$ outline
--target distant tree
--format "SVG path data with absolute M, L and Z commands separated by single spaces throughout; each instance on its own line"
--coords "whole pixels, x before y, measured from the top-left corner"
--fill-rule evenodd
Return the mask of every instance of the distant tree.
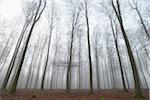
M 83 34 L 82 33 L 83 31 L 81 29 L 77 31 L 78 45 L 78 58 L 79 62 L 78 75 L 78 85 L 80 90 L 81 86 L 81 59 L 82 55 L 81 52 L 82 48 L 82 44 L 81 41 L 82 43 Z
M 52 72 L 50 76 L 51 76 L 51 80 L 50 84 L 49 84 L 51 89 L 53 89 L 54 85 L 57 87 L 56 82 L 56 77 L 55 79 L 56 75 L 56 71 L 58 71 L 58 66 L 59 68 L 58 63 L 60 63 L 56 61 L 58 61 L 58 57 L 59 55 L 58 54 L 61 48 L 60 42 L 61 36 L 61 34 L 60 33 L 56 33 L 55 36 L 54 50 L 54 56 L 52 66 Z
M 131 0 L 133 4 L 133 5 L 129 2 L 130 7 L 137 12 L 138 15 L 140 19 L 142 25 L 146 34 L 149 39 L 150 39 L 150 34 L 148 33 L 148 29 L 147 29 L 143 19 L 140 11 L 139 8 L 137 0 Z
M 125 91 L 127 91 L 127 87 L 126 89 L 124 74 L 123 67 L 121 59 L 121 56 L 119 51 L 118 42 L 118 34 L 117 25 L 115 21 L 113 21 L 113 16 L 112 11 L 108 9 L 105 5 L 102 5 L 102 7 L 103 7 L 105 11 L 102 12 L 109 18 L 110 24 L 111 29 L 115 43 L 115 46 L 118 58 L 119 62 L 119 63 L 121 74 L 123 85 L 124 92 Z
M 116 49 L 119 62 L 120 70 L 121 70 L 121 74 L 123 85 L 123 86 L 124 91 L 128 91 L 127 90 L 125 83 L 124 73 L 123 68 L 121 57 L 119 50 L 118 43 L 118 34 L 117 25 L 115 25 L 116 29 L 114 31 L 113 26 L 112 19 L 110 19 L 111 26 L 113 35 L 115 42 L 115 47 Z M 115 33 L 116 30 L 116 35 Z
M 146 76 L 145 76 L 142 66 L 143 68 L 142 64 L 139 54 L 139 53 L 136 49 L 136 53 L 139 64 L 139 67 L 144 80 L 146 88 L 148 88 L 148 84 L 146 78 Z M 144 87 L 144 86 L 143 85 L 143 87 Z
M 114 57 L 112 51 L 112 47 L 110 47 L 109 43 L 110 45 L 110 35 L 107 31 L 105 34 L 106 34 L 105 41 L 106 39 L 106 46 L 107 58 L 108 60 L 106 65 L 105 63 L 105 65 L 107 70 L 106 69 L 107 73 L 106 71 L 107 79 L 108 81 L 108 76 L 109 78 L 108 73 L 110 73 L 111 77 L 111 84 L 113 89 L 116 89 L 117 88 L 116 83 L 115 72 L 114 61 Z M 110 68 L 110 72 L 107 72 L 109 71 L 109 70 Z M 106 61 L 104 62 L 106 63 Z M 108 67 L 108 68 L 107 69 L 107 67 Z
M 14 24 L 9 36 L 4 47 L 0 56 L 0 74 L 3 69 L 5 64 L 6 64 L 7 60 L 8 57 L 10 53 L 14 42 L 13 39 L 15 35 L 14 32 L 15 34 L 16 28 L 17 26 L 18 28 L 18 23 L 16 20 L 15 24 Z M 5 28 L 7 28 L 6 25 Z
M 143 49 L 148 59 L 150 60 L 149 51 L 147 48 L 147 44 L 146 46 L 143 40 L 144 39 L 143 36 L 139 36 L 138 39 L 139 42 L 141 46 L 141 49 Z
M 97 81 L 97 87 L 99 90 L 100 86 L 100 72 L 99 71 L 100 69 L 99 66 L 100 68 L 99 63 L 99 51 L 100 47 L 99 49 L 99 43 L 101 35 L 99 32 L 100 31 L 96 28 L 94 28 L 95 32 L 94 30 L 93 44 L 95 57 L 96 73 Z
M 36 63 L 37 55 L 35 54 L 39 53 L 39 49 L 38 46 L 40 41 L 38 37 L 38 40 L 36 44 L 34 46 L 34 51 L 32 55 L 31 63 L 30 64 L 28 73 L 29 73 L 27 76 L 27 81 L 25 86 L 26 90 L 32 82 L 33 74 L 34 70 L 33 72 L 35 64 Z
M 41 82 L 41 87 L 42 91 L 44 88 L 44 84 L 46 71 L 48 66 L 48 64 L 50 57 L 50 48 L 51 40 L 53 32 L 55 25 L 55 19 L 56 15 L 54 2 L 52 2 L 51 9 L 50 11 L 52 12 L 48 13 L 48 17 L 47 17 L 49 25 L 50 32 L 49 35 L 48 45 L 47 54 L 46 58 L 45 65 L 42 77 L 42 82 L 41 80 L 42 84 Z
M 45 56 L 43 55 L 45 51 L 43 50 L 45 49 L 48 38 L 46 37 L 43 44 L 42 45 L 42 46 L 39 51 L 40 51 L 39 56 L 38 54 L 39 60 L 37 66 L 37 77 L 36 75 L 34 87 L 35 89 L 38 85 L 38 80 L 40 76 L 39 77 L 40 73 L 39 75 L 40 71 L 40 68 L 41 70 L 43 66 L 40 65 L 42 65 L 41 61 L 42 63 L 42 58 Z M 33 73 L 32 72 L 32 74 L 33 74 Z
M 71 83 L 71 73 L 72 59 L 73 49 L 74 37 L 76 30 L 79 26 L 80 18 L 81 11 L 81 7 L 76 5 L 75 2 L 76 1 L 70 0 L 69 2 L 71 6 L 71 30 L 70 35 L 71 37 L 70 38 L 69 53 L 69 59 L 67 69 L 67 81 L 66 88 L 66 92 L 69 92 Z

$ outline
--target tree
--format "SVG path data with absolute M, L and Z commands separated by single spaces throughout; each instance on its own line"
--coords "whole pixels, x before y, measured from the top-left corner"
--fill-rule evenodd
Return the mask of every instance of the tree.
M 107 72 L 106 71 L 107 79 L 108 81 L 108 73 L 110 73 L 112 78 L 111 80 L 112 88 L 115 89 L 117 88 L 116 83 L 115 72 L 114 61 L 114 57 L 112 51 L 112 47 L 110 47 L 109 43 L 110 45 L 110 36 L 109 38 L 110 34 L 108 32 L 104 33 L 106 34 L 105 41 L 106 39 L 106 45 L 107 53 L 107 57 L 108 61 L 107 62 L 109 64 L 105 64 L 105 66 L 109 67 L 105 69 L 107 69 L 107 71 L 109 71 L 108 69 L 110 68 L 110 71 L 111 72 Z M 104 62 L 106 63 L 106 61 Z M 107 66 L 107 65 L 108 65 L 109 66 Z
M 44 10 L 46 5 L 46 1 L 44 1 L 44 4 L 41 10 L 42 2 L 42 0 L 38 1 L 40 2 L 36 2 L 36 4 L 37 8 L 33 11 L 33 14 L 36 14 L 31 18 L 33 22 L 30 28 L 28 35 L 24 44 L 23 43 L 23 47 L 21 47 L 22 40 L 24 35 L 24 32 L 26 29 L 22 32 L 20 37 L 19 38 L 18 42 L 16 46 L 14 54 L 9 67 L 8 71 L 6 75 L 8 77 L 4 78 L 7 80 L 4 80 L 3 87 L 5 89 L 11 72 L 13 67 L 16 66 L 16 69 L 17 67 L 14 77 L 13 75 L 14 79 L 12 79 L 10 87 L 11 90 L 9 91 L 12 92 L 16 90 L 18 80 L 21 70 L 25 56 L 28 46 L 32 32 L 36 24 L 40 18 Z M 18 51 L 21 50 L 21 52 Z M 32 16 L 32 15 L 29 15 L 31 16 Z
M 72 59 L 73 49 L 74 37 L 76 30 L 80 25 L 79 22 L 80 22 L 80 18 L 81 10 L 80 6 L 75 5 L 74 1 L 73 0 L 69 0 L 71 1 L 69 2 L 71 6 L 71 30 L 70 35 L 71 37 L 70 38 L 69 53 L 69 59 L 67 69 L 67 81 L 66 88 L 66 92 L 69 92 L 70 88 L 71 74 Z
M 89 64 L 89 68 L 90 82 L 90 92 L 93 93 L 93 78 L 92 65 L 92 56 L 91 58 L 92 54 L 91 56 L 91 50 L 90 37 L 90 32 L 89 19 L 89 8 L 91 3 L 92 2 L 88 0 L 84 0 L 83 3 L 81 3 L 84 9 L 85 17 L 86 21 L 87 35 L 88 49 L 88 54 Z
M 116 16 L 120 25 L 121 30 L 123 35 L 123 39 L 124 38 L 127 49 L 127 50 L 129 57 L 132 69 L 134 79 L 135 89 L 135 97 L 138 98 L 143 98 L 143 95 L 141 90 L 140 83 L 139 73 L 138 72 L 136 63 L 131 49 L 131 44 L 130 46 L 129 40 L 127 36 L 126 32 L 124 28 L 123 21 L 121 13 L 120 4 L 119 0 L 116 0 L 116 7 L 113 0 L 111 0 L 111 4 L 115 13 Z
M 83 38 L 82 32 L 83 32 L 80 28 L 77 32 L 78 44 L 79 48 L 78 46 L 78 58 L 79 62 L 78 75 L 78 81 L 79 89 L 82 87 L 80 86 L 81 84 L 80 80 L 81 82 L 81 56 L 82 58 L 81 52 L 82 48 L 81 50 L 82 46 L 82 42 L 81 44 L 82 40 L 82 36 Z
M 15 60 L 17 56 L 17 52 L 19 51 L 19 47 L 21 44 L 21 42 L 24 36 L 25 32 L 27 29 L 29 24 L 30 24 L 33 17 L 34 7 L 35 9 L 34 5 L 35 7 L 34 3 L 32 6 L 26 5 L 27 8 L 26 9 L 24 12 L 25 16 L 25 22 L 21 33 L 17 42 L 14 53 L 11 60 L 10 64 L 6 73 L 6 75 L 4 81 L 2 85 L 2 89 L 6 89 L 7 84 L 12 71 Z M 31 10 L 31 12 L 28 11 Z
M 58 55 L 58 52 L 59 52 L 60 48 L 61 45 L 60 45 L 61 34 L 56 33 L 56 35 L 55 35 L 56 37 L 55 37 L 55 44 L 54 44 L 54 49 L 55 51 L 54 51 L 54 58 L 53 58 L 53 63 L 52 64 L 51 82 L 50 82 L 50 88 L 52 89 L 54 85 L 54 83 L 56 82 L 55 77 L 56 76 L 55 73 L 58 69 L 57 69 L 58 68 L 58 64 L 57 63 L 59 63 L 59 62 L 57 62 L 57 60 L 59 55 Z M 56 67 L 57 67 L 57 68 Z
M 44 70 L 42 77 L 42 79 L 41 83 L 42 81 L 41 86 L 41 88 L 43 91 L 44 87 L 45 76 L 47 68 L 50 55 L 50 49 L 51 39 L 55 25 L 55 21 L 54 23 L 55 19 L 56 15 L 55 17 L 56 13 L 55 15 L 55 8 L 54 3 L 53 1 L 51 7 L 51 11 L 52 12 L 48 13 L 48 19 L 47 17 L 49 24 L 49 28 L 50 30 L 48 44 L 47 54 L 46 58 Z M 50 15 L 50 13 L 51 13 L 51 14 Z
M 99 63 L 99 42 L 101 35 L 99 32 L 99 30 L 95 28 L 94 36 L 93 41 L 94 52 L 95 50 L 94 54 L 95 52 L 95 58 L 96 62 L 95 60 L 96 70 L 97 83 L 97 87 L 99 90 L 100 86 L 100 77 L 99 66 L 100 68 Z
M 0 67 L 1 65 L 0 70 L 0 74 L 3 69 L 5 64 L 6 64 L 7 60 L 8 57 L 12 48 L 14 42 L 13 39 L 15 35 L 14 33 L 16 30 L 16 26 L 19 26 L 16 24 L 18 24 L 16 20 L 15 24 L 14 24 L 10 34 L 4 47 L 0 56 Z
M 114 39 L 115 45 L 116 50 L 119 62 L 119 66 L 120 68 L 121 74 L 123 85 L 124 92 L 125 91 L 127 91 L 127 87 L 126 89 L 124 74 L 123 67 L 121 59 L 121 56 L 119 52 L 118 41 L 118 34 L 117 25 L 115 21 L 113 21 L 113 17 L 112 10 L 111 10 L 104 5 L 102 3 L 101 5 L 104 9 L 103 13 L 109 18 L 110 25 L 112 33 Z
M 38 49 L 39 41 L 39 37 L 38 40 L 34 47 L 34 50 L 31 61 L 29 68 L 29 72 L 27 73 L 29 73 L 27 77 L 27 81 L 25 87 L 27 89 L 29 85 L 29 80 L 31 84 L 32 81 L 32 78 L 33 74 L 34 70 L 33 72 L 35 64 L 37 59 L 38 58 L 36 54 L 40 53 L 39 52 L 39 47 Z
M 148 88 L 148 84 L 146 80 L 146 75 L 145 77 L 144 71 L 142 67 L 143 67 L 142 64 L 142 63 L 140 59 L 139 53 L 136 49 L 136 53 L 139 64 L 140 70 L 142 75 L 145 82 L 146 88 Z
M 130 7 L 137 12 L 138 15 L 140 19 L 142 25 L 146 34 L 149 39 L 150 39 L 150 36 L 147 29 L 141 14 L 139 10 L 138 4 L 136 0 L 132 0 L 133 4 L 133 5 L 129 2 Z
M 35 79 L 36 81 L 35 81 L 34 88 L 36 88 L 38 84 L 39 74 L 40 73 L 40 69 L 43 68 L 41 67 L 42 63 L 41 63 L 42 62 L 43 54 L 44 54 L 44 49 L 46 47 L 46 44 L 48 39 L 46 35 L 46 38 L 43 44 L 39 51 L 41 52 L 37 55 L 41 58 L 39 58 L 39 61 L 37 65 L 37 75 Z M 40 68 L 41 67 L 41 68 Z M 33 74 L 33 73 L 32 73 Z
M 116 49 L 119 62 L 119 64 L 121 72 L 122 81 L 123 83 L 123 87 L 124 91 L 127 91 L 127 87 L 126 89 L 124 74 L 123 67 L 121 59 L 121 56 L 119 52 L 118 41 L 118 34 L 117 30 L 118 32 L 117 27 L 115 24 L 116 29 L 114 32 L 112 20 L 110 17 L 110 21 L 113 35 L 115 42 L 115 47 Z M 116 35 L 115 36 L 115 32 L 116 30 Z

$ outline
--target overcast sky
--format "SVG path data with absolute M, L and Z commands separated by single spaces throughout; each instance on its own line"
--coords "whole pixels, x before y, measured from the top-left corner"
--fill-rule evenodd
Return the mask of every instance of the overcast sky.
M 9 19 L 13 19 L 13 18 L 22 14 L 22 10 L 21 6 L 22 8 L 22 4 L 21 0 L 0 0 L 0 15 L 1 15 L 6 18 Z
M 1 18 L 5 18 L 11 20 L 18 16 L 23 14 L 22 11 L 22 0 L 0 0 L 0 12 Z M 125 7 L 127 6 L 126 1 L 128 0 L 123 1 L 126 3 L 122 4 L 124 9 L 125 9 L 125 13 L 124 14 L 126 18 L 125 23 L 128 23 L 129 24 L 129 28 L 130 26 L 132 30 L 133 27 L 136 27 L 132 25 L 134 24 L 132 23 L 136 23 L 135 20 L 139 18 L 135 18 L 138 16 L 134 17 L 136 16 L 134 15 L 133 14 L 134 11 L 129 13 L 128 12 L 130 8 L 129 7 Z M 150 9 L 150 2 L 147 1 L 149 0 L 138 0 L 140 6 L 139 6 L 142 11 L 143 11 L 142 13 L 146 10 Z M 105 19 L 101 17 L 101 20 L 103 20 Z M 61 0 L 57 0 L 57 2 L 59 1 L 63 1 Z M 27 0 L 25 1 L 29 1 L 31 0 Z M 93 21 L 95 20 L 93 19 L 92 19 Z M 98 0 L 94 0 L 96 1 Z M 128 26 L 126 27 L 128 28 Z

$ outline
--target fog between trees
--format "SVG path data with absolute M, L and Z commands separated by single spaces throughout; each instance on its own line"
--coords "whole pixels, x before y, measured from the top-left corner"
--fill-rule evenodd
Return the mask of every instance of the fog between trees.
M 150 88 L 150 38 L 150 10 L 149 8 L 150 4 L 149 0 L 77 0 L 22 0 L 19 7 L 22 11 L 20 15 L 15 16 L 10 19 L 6 18 L 1 12 L 0 25 L 0 76 L 0 85 L 1 89 L 9 89 L 13 90 L 20 89 L 66 89 L 67 92 L 74 89 L 87 89 L 93 92 L 93 89 L 122 89 L 126 90 L 131 89 L 136 89 L 135 94 L 141 96 L 141 90 Z M 6 1 L 0 1 L 2 5 Z

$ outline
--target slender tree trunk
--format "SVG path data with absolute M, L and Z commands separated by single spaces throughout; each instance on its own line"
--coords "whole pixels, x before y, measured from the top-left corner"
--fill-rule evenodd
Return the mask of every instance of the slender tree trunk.
M 2 54 L 0 55 L 0 65 L 2 62 L 3 61 L 3 56 L 5 56 L 6 53 L 7 53 L 8 50 L 7 49 L 8 48 L 8 44 L 9 44 L 10 40 L 12 37 L 13 32 L 10 33 L 9 37 L 8 37 L 8 39 L 4 47 L 4 49 L 3 49 Z M 5 53 L 6 52 L 6 53 Z
M 16 45 L 14 53 L 11 60 L 10 64 L 6 73 L 6 75 L 4 81 L 2 85 L 2 90 L 6 89 L 7 84 L 13 68 L 12 64 L 13 66 L 14 62 L 14 61 L 17 55 L 17 53 L 19 49 L 18 49 L 20 45 L 24 35 L 24 33 L 28 26 L 28 22 L 27 24 L 25 24 L 22 30 L 21 35 L 20 35 Z
M 48 64 L 50 54 L 50 50 L 51 38 L 53 32 L 52 25 L 53 27 L 53 23 L 50 28 L 50 33 L 48 45 L 47 53 L 45 65 L 42 77 L 42 79 L 41 83 L 42 81 L 41 86 L 42 91 L 44 88 L 44 84 L 46 72 Z
M 70 49 L 69 56 L 69 60 L 67 68 L 67 81 L 66 88 L 66 92 L 69 92 L 70 88 L 70 85 L 71 81 L 70 83 L 71 79 L 70 81 L 71 75 L 70 71 L 71 73 L 72 60 L 72 52 L 73 46 L 74 32 L 74 26 L 71 33 L 71 40 Z
M 11 65 L 12 65 L 12 68 L 14 66 L 15 62 L 17 63 L 17 72 L 15 74 L 15 79 L 11 81 L 10 90 L 11 88 L 10 92 L 14 92 L 16 89 L 19 77 L 21 71 L 25 56 L 28 46 L 32 32 L 36 24 L 40 18 L 43 11 L 44 11 L 46 4 L 46 0 L 44 6 L 40 12 L 40 9 L 42 1 L 40 0 L 39 3 L 38 7 L 36 11 L 35 16 L 33 20 L 33 24 L 32 24 L 28 35 L 25 43 L 23 46 L 22 50 L 20 51 L 22 51 L 21 54 L 20 53 L 19 55 L 17 51 L 17 58 L 18 57 L 21 59 L 18 61 L 17 62 L 14 60 Z M 20 49 L 20 44 L 19 47 L 18 49 Z
M 33 68 L 34 63 L 33 65 L 34 61 L 34 60 L 36 52 L 36 47 L 34 47 L 34 53 L 33 53 L 30 66 L 29 70 L 28 74 L 29 73 L 27 76 L 27 82 L 25 86 L 26 90 L 28 88 L 29 84 L 29 79 L 31 75 Z
M 147 58 L 150 60 L 149 52 L 143 42 L 139 39 L 139 41 L 146 54 Z
M 142 65 L 139 55 L 138 51 L 136 51 L 138 61 L 140 66 L 139 66 L 141 70 L 142 75 L 144 79 L 146 86 L 146 88 L 148 88 L 148 84 L 145 76 L 144 73 L 142 66 Z
M 81 88 L 80 84 L 81 86 L 80 79 L 81 81 L 80 77 L 81 79 L 80 75 L 81 77 L 80 73 L 81 75 L 80 71 L 81 73 L 81 67 L 80 69 L 81 65 L 81 37 L 79 37 L 79 43 L 78 41 L 79 47 L 78 55 L 79 59 L 79 69 L 78 67 L 79 71 L 78 69 L 79 75 L 78 74 L 79 80 L 78 78 L 79 89 Z
M 29 76 L 30 83 L 30 85 L 28 81 L 28 84 L 29 88 L 32 88 L 32 85 L 33 81 L 31 80 L 33 80 L 35 75 L 34 75 L 36 70 L 35 69 L 38 65 L 37 66 L 38 60 L 40 58 L 38 58 L 40 54 L 40 50 L 42 48 L 37 49 L 37 54 L 35 54 L 35 58 L 33 58 L 33 62 L 31 66 L 31 73 L 30 71 L 28 78 Z
M 119 51 L 117 37 L 118 39 L 118 37 L 117 33 L 118 35 L 117 30 L 116 28 L 116 35 L 115 37 L 115 32 L 113 26 L 112 20 L 111 17 L 109 17 L 111 25 L 111 27 L 113 35 L 115 42 L 115 46 L 117 53 L 118 58 L 120 67 L 122 80 L 123 84 L 123 87 L 124 91 L 128 91 L 127 90 L 125 83 L 124 74 L 122 63 L 121 58 Z
M 150 39 L 150 36 L 147 29 L 145 24 L 144 23 L 143 19 L 140 12 L 139 11 L 137 7 L 136 9 L 137 13 L 140 19 L 142 25 L 146 34 L 149 39 Z
M 41 49 L 40 55 L 40 59 L 38 63 L 38 67 L 37 70 L 38 68 L 37 74 L 37 78 L 36 76 L 34 88 L 36 88 L 38 84 L 39 75 L 41 67 L 40 69 L 40 67 L 42 63 L 41 63 L 44 51 L 44 48 L 46 44 L 47 39 L 46 39 L 44 44 L 43 45 Z
M 100 88 L 99 75 L 99 68 L 98 55 L 98 51 L 96 46 L 95 50 L 95 54 L 96 64 L 96 68 L 97 80 L 97 88 L 99 89 Z
M 108 53 L 108 64 L 110 66 L 110 70 L 112 71 L 110 72 L 112 76 L 111 75 L 112 79 L 111 80 L 112 87 L 113 89 L 116 89 L 116 85 L 115 85 L 115 75 L 114 75 L 114 68 L 113 68 L 113 65 L 112 62 L 114 62 L 112 61 L 112 57 L 110 52 L 110 50 L 109 51 L 108 42 L 107 43 L 106 45 L 107 45 L 107 53 Z M 107 40 L 108 41 L 108 40 Z
M 2 70 L 3 70 L 4 66 L 6 63 L 8 57 L 11 51 L 11 50 L 13 43 L 13 42 L 9 45 L 11 46 L 6 49 L 7 50 L 3 49 L 5 50 L 4 58 L 0 59 L 0 67 L 1 65 L 0 70 L 0 74 Z
M 55 69 L 56 65 L 56 61 L 58 56 L 57 52 L 58 54 L 58 50 L 59 44 L 58 46 L 59 40 L 59 38 L 56 42 L 55 53 L 54 54 L 54 58 L 52 66 L 52 70 L 51 79 L 50 87 L 52 90 L 53 86 L 53 84 L 55 81 L 54 82 L 55 77 L 56 67 Z
M 57 68 L 56 81 L 56 89 L 60 89 L 58 88 L 59 78 L 59 69 L 60 65 L 59 67 L 59 62 L 58 60 Z
M 62 85 L 61 83 L 61 87 L 63 90 L 63 81 L 65 73 L 65 69 L 64 67 L 61 77 L 62 80 L 61 81 Z
M 93 93 L 93 77 L 92 68 L 92 64 L 91 51 L 90 38 L 90 32 L 89 21 L 87 8 L 86 7 L 85 13 L 86 23 L 87 31 L 87 35 L 88 49 L 88 54 L 89 58 L 88 56 L 89 60 L 89 68 L 90 82 L 90 92 Z
M 117 40 L 115 40 L 115 43 L 118 57 L 119 61 L 120 68 L 121 72 L 121 75 L 123 83 L 123 87 L 124 91 L 127 91 L 126 85 L 125 85 L 124 72 L 122 67 L 124 67 L 122 65 L 120 53 L 119 52 Z
M 51 40 L 53 32 L 54 25 L 54 21 L 53 16 L 54 18 L 54 10 L 53 12 L 54 8 L 53 10 L 53 5 L 52 3 L 51 12 L 51 18 L 49 23 L 50 25 L 50 30 L 49 39 L 47 53 L 46 60 L 44 69 L 42 77 L 41 89 L 43 90 L 44 88 L 44 84 L 46 72 L 48 66 L 48 62 L 50 58 L 49 59 L 50 54 L 50 50 Z
M 129 42 L 128 38 L 126 34 L 126 32 L 123 25 L 123 22 L 121 14 L 119 1 L 117 0 L 117 7 L 115 7 L 114 3 L 112 0 L 112 5 L 115 12 L 117 18 L 119 22 L 122 33 L 124 38 L 128 53 L 132 69 L 134 79 L 135 87 L 135 97 L 139 98 L 143 98 L 142 89 L 141 91 L 140 82 L 139 73 L 138 72 L 136 63 L 132 52 L 130 43 Z

